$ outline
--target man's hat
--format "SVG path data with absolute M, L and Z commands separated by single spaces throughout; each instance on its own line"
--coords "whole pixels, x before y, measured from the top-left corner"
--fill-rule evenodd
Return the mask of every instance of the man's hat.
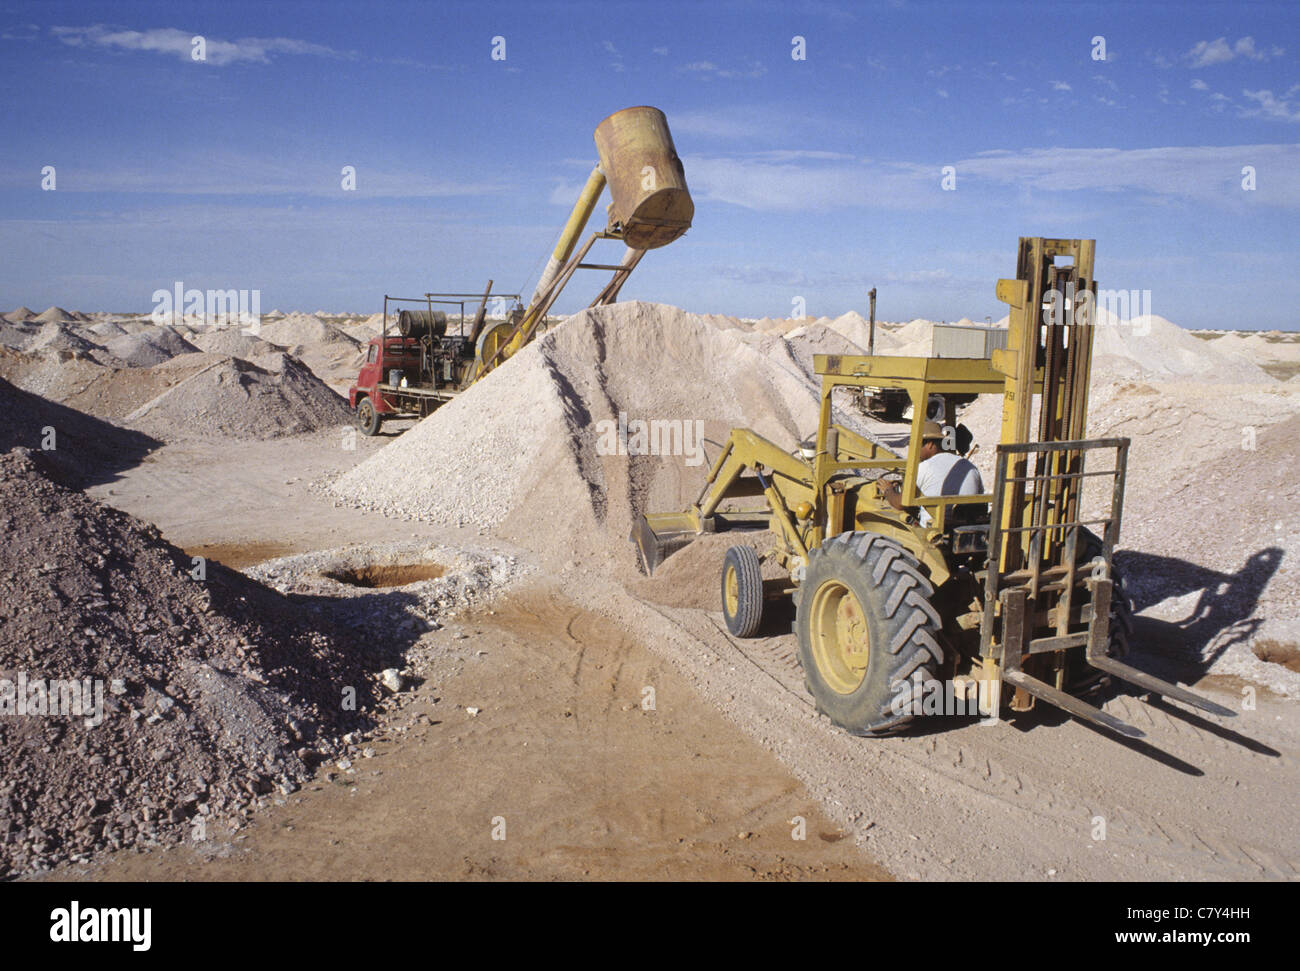
M 943 441 L 944 435 L 941 425 L 934 421 L 925 421 L 923 430 L 922 441 L 933 440 Z

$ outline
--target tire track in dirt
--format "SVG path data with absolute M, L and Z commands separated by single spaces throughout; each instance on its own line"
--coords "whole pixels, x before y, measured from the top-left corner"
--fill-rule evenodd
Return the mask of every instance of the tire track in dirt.
M 917 814 L 934 814 L 936 798 L 943 800 L 943 814 L 999 831 L 998 842 L 1015 840 L 1020 864 L 1038 861 L 1030 871 L 989 860 L 974 872 L 986 876 L 1045 876 L 1051 868 L 1073 877 L 1147 878 L 1294 879 L 1300 855 L 1288 818 L 1294 818 L 1296 725 L 1289 706 L 1274 714 L 1250 713 L 1243 726 L 1230 727 L 1121 694 L 1107 703 L 1148 731 L 1147 745 L 1133 746 L 1048 710 L 1012 724 L 941 726 L 897 738 L 851 740 L 822 720 L 812 733 L 806 727 L 810 707 L 797 664 L 791 665 L 792 635 L 738 642 L 724 631 L 714 613 L 636 602 L 690 642 L 666 652 L 699 680 L 724 711 L 792 767 L 840 818 L 876 815 L 901 828 L 916 828 Z M 942 852 L 917 874 L 933 878 L 963 876 L 958 857 L 971 849 L 956 826 L 931 837 Z M 899 803 L 890 806 L 855 780 L 908 779 L 895 790 Z M 904 849 L 901 873 L 916 865 L 914 849 L 895 839 L 890 849 Z M 1092 840 L 1096 816 L 1105 819 L 1105 840 Z M 656 644 L 662 650 L 678 638 L 669 636 Z M 1268 847 L 1261 845 L 1260 833 L 1269 834 Z M 735 689 L 748 679 L 749 693 Z

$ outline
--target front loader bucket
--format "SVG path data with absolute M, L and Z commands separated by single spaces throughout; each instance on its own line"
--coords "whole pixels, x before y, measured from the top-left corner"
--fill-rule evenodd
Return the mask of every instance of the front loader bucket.
M 628 538 L 638 547 L 643 569 L 647 575 L 653 575 L 655 569 L 670 555 L 688 545 L 699 536 L 707 533 L 737 531 L 745 532 L 767 530 L 771 515 L 766 511 L 740 511 L 701 516 L 693 509 L 678 513 L 646 514 L 636 520 Z
M 688 513 L 665 513 L 661 514 L 649 514 L 639 517 L 632 528 L 629 538 L 637 546 L 643 570 L 648 575 L 652 575 L 657 567 L 668 556 L 687 545 L 699 535 L 694 517 Z

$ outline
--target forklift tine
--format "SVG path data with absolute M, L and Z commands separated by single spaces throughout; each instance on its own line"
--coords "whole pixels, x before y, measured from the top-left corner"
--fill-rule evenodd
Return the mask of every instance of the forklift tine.
M 1224 717 L 1236 717 L 1236 712 L 1181 687 L 1152 676 L 1112 658 L 1088 656 L 1086 660 L 1092 666 L 1122 680 L 1159 695 L 1178 700 L 1208 713 Z
M 1003 676 L 1006 681 L 1077 717 L 1094 723 L 1131 738 L 1145 738 L 1145 733 L 1121 720 L 1020 671 L 1006 671 Z

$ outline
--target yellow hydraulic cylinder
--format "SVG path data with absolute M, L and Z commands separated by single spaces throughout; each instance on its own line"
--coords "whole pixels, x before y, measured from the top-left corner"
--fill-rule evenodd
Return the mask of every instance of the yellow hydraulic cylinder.
M 599 163 L 593 169 L 573 208 L 529 303 L 530 308 L 536 304 L 569 258 L 590 217 L 606 185 L 606 178 Z

